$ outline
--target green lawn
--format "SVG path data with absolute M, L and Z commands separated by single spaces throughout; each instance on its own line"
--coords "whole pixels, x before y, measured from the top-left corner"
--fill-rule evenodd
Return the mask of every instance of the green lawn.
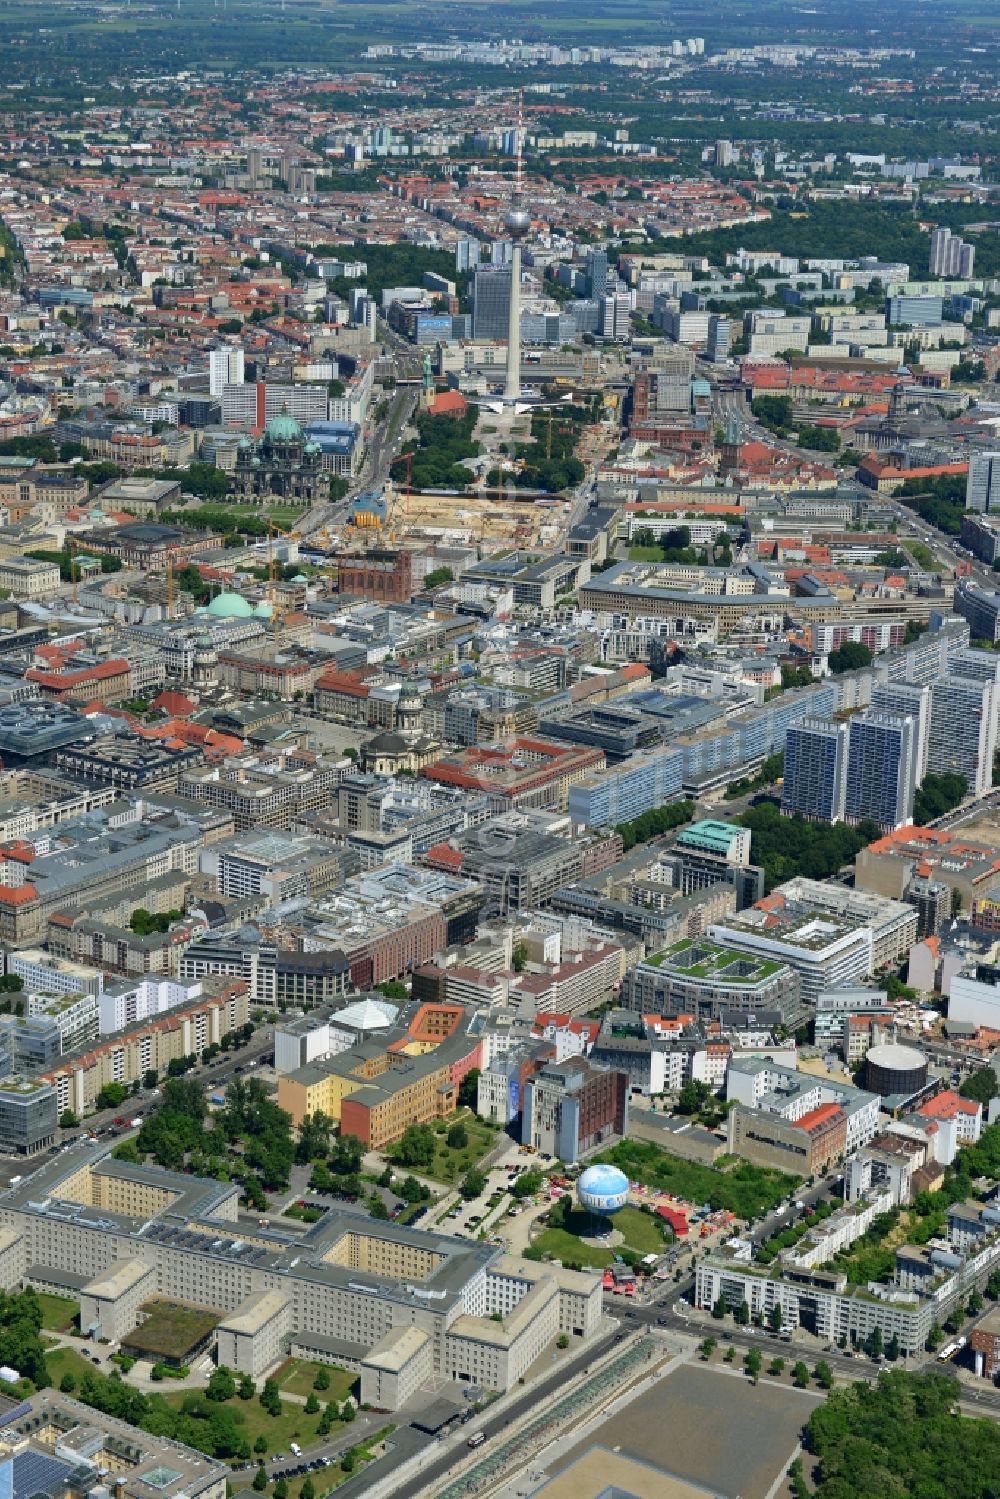
M 280 1451 L 288 1455 L 290 1442 L 294 1440 L 304 1449 L 316 1445 L 320 1440 L 317 1429 L 322 1417 L 323 1408 L 323 1395 L 318 1395 L 320 1411 L 309 1416 L 301 1403 L 283 1399 L 280 1415 L 273 1417 L 263 1410 L 257 1398 L 247 1401 L 234 1398 L 223 1406 L 235 1416 L 252 1448 L 260 1433 L 268 1440 L 268 1456 Z M 192 1392 L 188 1390 L 170 1390 L 160 1387 L 164 1399 L 171 1407 L 180 1408 Z M 335 1422 L 331 1429 L 331 1437 L 343 1430 L 343 1424 Z
M 554 1228 L 545 1230 L 533 1243 L 533 1248 L 560 1260 L 565 1264 L 602 1269 L 612 1263 L 615 1254 L 610 1250 L 599 1248 L 586 1244 L 574 1234 L 564 1229 Z
M 306 1397 L 313 1392 L 315 1378 L 322 1368 L 330 1377 L 329 1389 L 316 1391 L 317 1397 L 324 1404 L 332 1400 L 342 1401 L 358 1381 L 358 1376 L 335 1366 L 328 1366 L 301 1359 L 289 1359 L 278 1371 L 275 1376 L 283 1393 L 294 1394 Z
M 663 562 L 663 552 L 660 547 L 653 547 L 636 544 L 629 546 L 629 560 L 643 562 Z
M 78 1384 L 85 1374 L 94 1372 L 96 1366 L 74 1349 L 61 1346 L 47 1353 L 45 1360 L 51 1382 L 57 1389 L 64 1374 L 69 1373 L 73 1374 Z
M 533 1248 L 568 1263 L 602 1269 L 613 1261 L 616 1251 L 586 1244 L 581 1236 L 592 1233 L 593 1221 L 590 1214 L 578 1208 L 568 1211 L 565 1226 L 545 1229 L 533 1243 Z M 614 1216 L 614 1228 L 623 1235 L 623 1247 L 642 1255 L 661 1252 L 664 1246 L 664 1234 L 659 1221 L 635 1207 L 626 1207 Z
M 80 1307 L 78 1302 L 70 1298 L 45 1293 L 35 1292 L 42 1312 L 42 1327 L 47 1330 L 59 1332 L 68 1331 L 78 1324 Z
M 664 1246 L 664 1234 L 659 1220 L 635 1207 L 624 1207 L 613 1219 L 615 1229 L 623 1233 L 626 1246 L 642 1254 L 657 1253 L 661 1252 Z

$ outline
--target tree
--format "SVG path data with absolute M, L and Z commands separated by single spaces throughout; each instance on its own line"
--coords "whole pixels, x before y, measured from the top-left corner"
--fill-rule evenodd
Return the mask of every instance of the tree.
M 954 772 L 935 773 L 929 771 L 924 777 L 914 799 L 914 823 L 925 825 L 957 807 L 966 795 L 967 783 L 964 777 Z
M 887 1346 L 886 1352 L 886 1356 L 889 1360 L 894 1362 L 898 1360 L 900 1356 L 900 1344 L 898 1334 L 894 1332 Z
M 96 1099 L 97 1108 L 101 1110 L 118 1107 L 128 1095 L 128 1088 L 115 1080 L 104 1085 L 99 1092 Z
M 299 1499 L 315 1499 L 315 1487 L 311 1477 L 307 1475 L 300 1488 L 299 1495 Z
M 776 1333 L 780 1333 L 783 1320 L 782 1307 L 776 1303 L 771 1309 L 768 1315 L 768 1323 L 771 1330 Z
M 835 675 L 869 666 L 874 656 L 870 648 L 862 642 L 846 641 L 828 654 L 828 664 L 831 672 Z
M 288 1485 L 287 1480 L 283 1477 L 279 1477 L 274 1486 L 273 1491 L 273 1499 L 288 1499 Z
M 809 1382 L 809 1371 L 807 1366 L 802 1360 L 798 1360 L 795 1364 L 793 1370 L 793 1380 L 796 1386 L 803 1389 L 807 1387 Z
M 158 1070 L 150 1068 L 143 1074 L 142 1085 L 145 1090 L 150 1091 L 156 1087 L 158 1082 Z
M 424 588 L 428 590 L 440 587 L 454 580 L 454 574 L 450 566 L 441 566 L 428 572 L 424 580 Z
M 728 1309 L 726 1299 L 720 1294 L 712 1308 L 712 1317 L 717 1320 L 721 1320 L 725 1318 Z
M 355 1466 L 355 1459 L 351 1450 L 347 1450 L 342 1456 L 340 1465 L 343 1472 L 348 1474 L 352 1472 Z
M 481 1195 L 487 1184 L 486 1174 L 478 1168 L 474 1167 L 467 1172 L 459 1188 L 461 1195 L 465 1200 L 470 1201 Z
M 748 1325 L 750 1321 L 751 1315 L 749 1304 L 744 1300 L 737 1308 L 735 1314 L 735 1320 L 740 1325 Z
M 701 1358 L 706 1362 L 709 1358 L 717 1345 L 715 1337 L 709 1336 L 703 1339 L 699 1347 Z
M 527 944 L 523 941 L 518 941 L 514 946 L 512 950 L 512 967 L 516 973 L 520 973 L 524 971 L 528 961 L 528 949 Z
M 478 1087 L 480 1076 L 480 1069 L 473 1067 L 463 1077 L 458 1090 L 458 1100 L 459 1105 L 475 1111 L 478 1103 Z
M 433 1130 L 427 1124 L 415 1124 L 407 1127 L 394 1150 L 394 1158 L 405 1166 L 430 1168 L 433 1164 L 437 1141 Z
M 67 1371 L 62 1377 L 60 1383 L 60 1391 L 65 1394 L 71 1394 L 76 1388 L 76 1378 L 71 1372 Z
M 932 1325 L 927 1337 L 926 1344 L 927 1351 L 933 1352 L 939 1347 L 943 1339 L 943 1333 L 939 1324 L 935 1321 Z
M 71 1129 L 77 1127 L 79 1121 L 77 1116 L 72 1109 L 66 1108 L 59 1117 L 59 1126 L 64 1129 Z
M 268 1441 L 266 1436 L 261 1432 L 257 1437 L 254 1443 L 253 1450 L 256 1455 L 263 1456 L 268 1451 Z
M 446 1140 L 448 1147 L 454 1150 L 464 1150 L 469 1142 L 468 1132 L 463 1122 L 459 1120 L 452 1124 L 447 1133 Z
M 259 1398 L 261 1406 L 267 1413 L 273 1417 L 280 1415 L 282 1406 L 279 1387 L 273 1378 L 268 1378 L 265 1382 Z
M 541 1172 L 537 1170 L 528 1170 L 519 1174 L 511 1188 L 511 1195 L 519 1200 L 535 1195 L 541 1189 L 544 1179 Z
M 762 1365 L 762 1356 L 760 1350 L 756 1347 L 748 1350 L 744 1358 L 744 1365 L 753 1384 L 757 1385 Z
M 828 1362 L 824 1360 L 817 1363 L 813 1372 L 814 1378 L 819 1386 L 824 1390 L 828 1390 L 832 1388 L 834 1383 L 834 1377 L 832 1369 Z
M 356 1413 L 353 1405 L 349 1400 L 345 1400 L 340 1408 L 339 1417 L 342 1422 L 348 1423 L 352 1422 L 355 1418 Z
M 388 980 L 376 986 L 377 991 L 381 993 L 390 1000 L 406 1000 L 409 996 L 409 992 L 404 984 L 397 980 Z
M 778 1356 L 772 1359 L 768 1367 L 768 1373 L 773 1376 L 780 1376 L 784 1371 L 786 1365 L 783 1357 Z
M 985 1108 L 1000 1090 L 994 1069 L 990 1066 L 974 1071 L 962 1081 L 958 1091 L 962 1097 L 980 1102 Z
M 884 1351 L 884 1341 L 882 1332 L 880 1327 L 877 1323 L 873 1329 L 870 1338 L 870 1342 L 871 1356 L 876 1359 L 880 1358 Z
M 237 1383 L 231 1371 L 225 1365 L 220 1365 L 212 1373 L 208 1381 L 205 1392 L 207 1399 L 218 1402 L 223 1402 L 233 1399 L 237 1392 Z
M 564 1350 L 569 1347 L 569 1337 L 566 1333 L 562 1333 L 557 1337 L 556 1344 L 557 1348 Z
M 268 1476 L 264 1465 L 260 1464 L 257 1469 L 252 1484 L 253 1489 L 258 1492 L 262 1492 L 267 1488 L 268 1482 Z
M 369 1214 L 373 1219 L 385 1221 L 389 1219 L 389 1212 L 383 1200 L 378 1194 L 373 1192 L 368 1199 L 368 1208 Z
M 308 1415 L 314 1415 L 320 1410 L 320 1403 L 315 1393 L 311 1391 L 305 1403 L 305 1410 Z
M 317 1371 L 313 1384 L 313 1389 L 317 1391 L 324 1391 L 329 1389 L 331 1381 L 329 1372 L 326 1368 L 321 1366 Z

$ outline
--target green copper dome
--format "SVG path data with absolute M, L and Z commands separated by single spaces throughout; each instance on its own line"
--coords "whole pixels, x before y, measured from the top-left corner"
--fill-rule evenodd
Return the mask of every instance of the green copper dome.
M 207 607 L 207 613 L 217 618 L 240 618 L 251 617 L 254 611 L 250 603 L 240 595 L 232 592 L 223 592 L 213 598 Z
M 298 422 L 284 410 L 268 422 L 265 429 L 266 435 L 274 441 L 285 442 L 295 441 L 301 438 L 302 430 Z

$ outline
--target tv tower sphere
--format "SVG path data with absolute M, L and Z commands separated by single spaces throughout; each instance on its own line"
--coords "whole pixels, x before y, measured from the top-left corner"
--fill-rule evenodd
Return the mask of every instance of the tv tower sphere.
M 530 216 L 516 197 L 506 216 L 505 225 L 512 238 L 522 238 L 527 234 L 531 221 Z

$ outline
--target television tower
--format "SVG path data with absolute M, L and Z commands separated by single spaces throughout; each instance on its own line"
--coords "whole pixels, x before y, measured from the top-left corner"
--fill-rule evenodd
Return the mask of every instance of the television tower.
M 506 375 L 503 395 L 505 402 L 516 402 L 521 396 L 520 376 L 521 364 L 520 319 L 521 267 L 521 242 L 530 227 L 530 216 L 524 205 L 522 144 L 523 134 L 523 94 L 519 97 L 516 135 L 516 163 L 515 186 L 505 223 L 512 242 Z

